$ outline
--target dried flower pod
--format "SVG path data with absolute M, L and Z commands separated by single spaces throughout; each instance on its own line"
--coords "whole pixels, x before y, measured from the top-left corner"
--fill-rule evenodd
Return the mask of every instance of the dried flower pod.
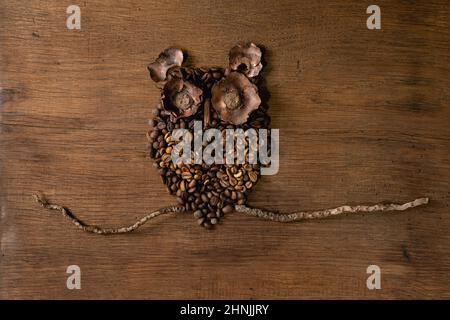
M 258 94 L 257 87 L 249 81 L 249 79 L 242 74 L 237 72 L 232 72 L 224 79 L 218 82 L 212 87 L 211 92 L 212 96 L 211 101 L 213 107 L 217 112 L 222 120 L 235 125 L 242 124 L 246 122 L 251 112 L 257 109 L 261 103 L 261 100 Z
M 261 49 L 253 43 L 249 43 L 242 45 L 237 45 L 230 50 L 229 57 L 229 66 L 230 70 L 234 71 L 238 71 L 243 73 L 250 78 L 258 75 L 262 68 L 261 60 L 262 54 Z
M 155 62 L 148 65 L 148 69 L 150 74 L 151 79 L 156 82 L 160 82 L 165 80 L 167 75 L 168 70 L 173 67 L 181 66 L 184 58 L 182 50 L 175 48 L 167 48 L 159 55 Z
M 177 78 L 175 78 L 168 81 L 165 85 L 163 89 L 163 95 L 162 99 L 163 103 L 163 107 L 166 111 L 170 112 L 173 117 L 177 119 L 177 118 L 188 117 L 194 114 L 197 110 L 202 100 L 203 91 L 191 83 Z

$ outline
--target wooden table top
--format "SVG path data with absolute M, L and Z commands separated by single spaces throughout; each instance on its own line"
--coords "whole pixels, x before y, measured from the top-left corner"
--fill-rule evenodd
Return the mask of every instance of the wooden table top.
M 71 299 L 107 298 L 173 299 L 178 298 L 253 299 L 318 298 L 450 298 L 450 9 L 448 1 L 380 1 L 382 30 L 367 30 L 367 4 L 357 1 L 207 1 L 80 1 L 81 30 L 67 30 L 65 1 L 0 1 L 0 242 L 0 299 L 42 298 Z M 109 226 L 129 224 L 148 211 L 177 203 L 166 191 L 147 155 L 146 140 L 147 122 L 158 99 L 158 90 L 150 80 L 145 66 L 169 45 L 187 49 L 193 64 L 226 66 L 228 50 L 239 41 L 252 41 L 267 47 L 265 75 L 271 98 L 269 102 L 273 128 L 280 128 L 280 172 L 275 176 L 264 176 L 248 200 L 252 206 L 283 211 L 320 209 L 346 204 L 368 204 L 380 202 L 406 202 L 422 196 L 431 197 L 430 205 L 401 213 L 345 216 L 307 223 L 277 224 L 234 213 L 228 215 L 214 231 L 200 229 L 191 215 L 163 216 L 131 234 L 106 237 L 83 233 L 58 214 L 40 208 L 32 201 L 31 193 L 41 190 L 50 200 L 68 206 L 86 222 Z M 66 267 L 77 264 L 81 269 L 81 290 L 66 289 Z M 367 266 L 378 265 L 381 270 L 381 290 L 367 290 Z

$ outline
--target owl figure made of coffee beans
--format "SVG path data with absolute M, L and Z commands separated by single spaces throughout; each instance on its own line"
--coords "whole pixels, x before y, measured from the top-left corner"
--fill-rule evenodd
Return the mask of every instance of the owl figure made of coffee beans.
M 149 154 L 169 193 L 175 196 L 178 202 L 188 212 L 192 213 L 199 225 L 210 228 L 219 223 L 221 218 L 234 210 L 235 205 L 245 205 L 250 191 L 254 188 L 261 176 L 261 169 L 268 163 L 263 163 L 257 152 L 263 150 L 270 153 L 270 145 L 257 133 L 269 128 L 270 118 L 267 113 L 267 103 L 269 96 L 263 84 L 261 73 L 263 66 L 263 50 L 252 42 L 235 45 L 229 52 L 229 64 L 227 68 L 215 67 L 206 68 L 185 65 L 186 55 L 180 48 L 167 48 L 148 66 L 150 77 L 160 90 L 160 100 L 150 121 L 151 129 L 147 135 L 149 143 Z M 271 131 L 266 131 L 269 136 Z

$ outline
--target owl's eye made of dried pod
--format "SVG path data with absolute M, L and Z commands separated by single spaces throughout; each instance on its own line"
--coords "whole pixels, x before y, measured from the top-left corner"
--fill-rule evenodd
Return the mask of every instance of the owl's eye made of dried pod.
M 229 57 L 229 67 L 231 71 L 238 71 L 243 73 L 250 78 L 255 77 L 259 74 L 263 66 L 261 62 L 262 54 L 261 49 L 253 43 L 249 43 L 242 45 L 237 45 L 230 50 Z
M 218 82 L 212 87 L 211 92 L 212 96 L 211 101 L 213 107 L 217 112 L 221 120 L 236 125 L 242 124 L 246 122 L 251 112 L 257 109 L 261 105 L 261 100 L 258 94 L 258 90 L 256 86 L 250 82 L 248 78 L 242 74 L 237 72 L 231 72 L 227 77 Z
M 149 64 L 147 68 L 150 74 L 151 79 L 157 83 L 166 80 L 168 70 L 173 67 L 179 67 L 182 65 L 184 57 L 182 50 L 177 48 L 167 48 L 162 52 L 154 62 Z
M 164 86 L 162 99 L 163 103 L 163 108 L 171 113 L 174 118 L 188 117 L 195 114 L 202 101 L 203 91 L 191 83 L 177 78 L 169 80 Z

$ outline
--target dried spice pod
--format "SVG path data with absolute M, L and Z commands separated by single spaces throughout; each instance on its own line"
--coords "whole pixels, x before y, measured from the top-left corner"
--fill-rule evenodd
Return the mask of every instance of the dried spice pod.
M 163 108 L 167 111 L 175 118 L 188 117 L 192 115 L 196 112 L 202 101 L 202 97 L 203 91 L 191 83 L 178 78 L 174 78 L 166 83 L 163 89 L 162 102 L 163 100 Z
M 262 52 L 260 48 L 253 43 L 241 44 L 235 46 L 230 50 L 229 57 L 229 67 L 231 71 L 237 71 L 241 72 L 250 78 L 258 76 L 263 67 L 261 61 L 262 56 Z
M 229 123 L 236 125 L 242 124 L 246 122 L 250 114 L 260 106 L 261 102 L 256 85 L 250 82 L 243 74 L 236 72 L 232 72 L 224 79 L 216 83 L 211 90 L 212 97 L 211 102 L 214 109 L 218 112 L 220 119 Z
M 156 82 L 160 82 L 166 80 L 167 74 L 169 70 L 174 67 L 179 67 L 183 64 L 184 56 L 182 50 L 177 48 L 167 48 L 162 52 L 154 62 L 149 64 L 147 68 L 150 74 L 151 79 Z

